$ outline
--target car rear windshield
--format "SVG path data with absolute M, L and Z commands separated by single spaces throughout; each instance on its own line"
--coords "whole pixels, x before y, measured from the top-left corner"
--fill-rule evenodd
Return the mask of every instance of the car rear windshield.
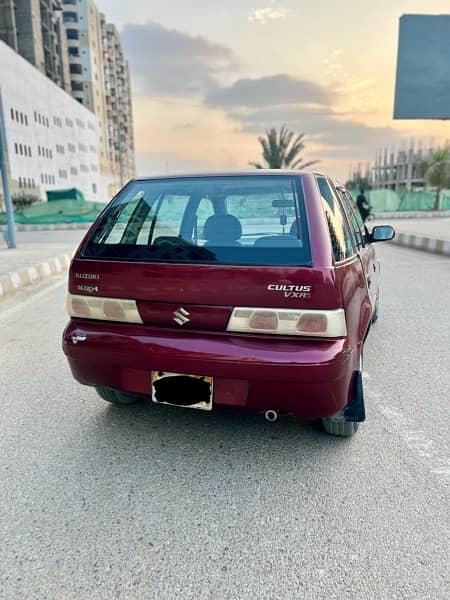
M 106 210 L 86 244 L 83 254 L 85 258 L 180 263 L 199 263 L 265 265 L 310 265 L 311 257 L 301 180 L 301 176 L 275 175 L 175 178 L 140 180 L 133 181 L 124 188 Z

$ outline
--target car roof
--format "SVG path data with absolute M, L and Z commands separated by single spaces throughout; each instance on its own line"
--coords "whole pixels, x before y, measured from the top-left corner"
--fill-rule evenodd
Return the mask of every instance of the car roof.
M 277 169 L 248 169 L 250 170 L 236 171 L 201 172 L 194 172 L 170 174 L 166 174 L 147 176 L 140 176 L 133 179 L 133 181 L 145 181 L 155 179 L 167 179 L 213 177 L 251 176 L 258 175 L 264 176 L 273 175 L 293 176 L 316 175 L 324 175 L 321 173 L 303 170 Z

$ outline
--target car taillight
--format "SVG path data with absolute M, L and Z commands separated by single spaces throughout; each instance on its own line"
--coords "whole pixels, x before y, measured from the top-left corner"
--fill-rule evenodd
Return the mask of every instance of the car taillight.
M 73 317 L 133 323 L 143 323 L 134 300 L 84 296 L 78 295 L 68 294 L 67 299 L 67 311 L 69 316 Z
M 346 323 L 344 309 L 330 310 L 298 310 L 237 307 L 233 311 L 227 327 L 227 331 L 254 333 L 264 333 L 282 335 L 321 337 L 342 337 L 346 335 Z

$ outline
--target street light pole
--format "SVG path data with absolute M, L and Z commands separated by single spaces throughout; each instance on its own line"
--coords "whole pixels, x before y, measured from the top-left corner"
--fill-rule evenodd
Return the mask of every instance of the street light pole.
M 7 242 L 8 248 L 16 248 L 16 239 L 15 232 L 14 215 L 12 202 L 9 185 L 9 176 L 6 161 L 6 133 L 4 123 L 4 117 L 1 94 L 1 89 L 0 91 L 0 170 L 3 187 L 3 193 L 7 217 Z

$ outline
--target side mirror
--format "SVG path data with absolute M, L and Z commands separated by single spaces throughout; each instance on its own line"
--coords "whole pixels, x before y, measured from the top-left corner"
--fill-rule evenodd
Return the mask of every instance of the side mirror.
M 375 242 L 386 241 L 392 240 L 395 236 L 395 231 L 393 227 L 389 225 L 381 225 L 379 226 L 375 226 L 370 234 L 370 241 L 371 243 Z

